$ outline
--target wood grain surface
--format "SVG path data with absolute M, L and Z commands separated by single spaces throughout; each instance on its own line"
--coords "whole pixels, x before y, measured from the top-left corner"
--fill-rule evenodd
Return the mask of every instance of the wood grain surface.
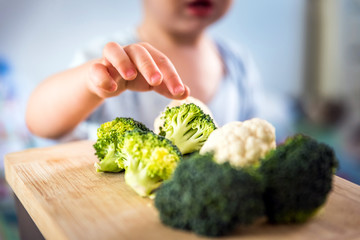
M 81 141 L 45 148 L 31 149 L 6 155 L 5 160 L 5 172 L 7 181 L 46 239 L 190 239 L 205 239 L 189 232 L 172 229 L 161 224 L 152 200 L 139 197 L 124 182 L 123 174 L 99 173 L 95 171 L 93 164 L 97 161 L 90 141 Z M 335 176 L 333 189 L 325 206 L 319 214 L 305 224 L 297 225 L 270 225 L 264 220 L 250 226 L 237 228 L 232 234 L 220 239 L 264 239 L 268 240 L 295 239 L 353 240 L 360 239 L 360 186 Z

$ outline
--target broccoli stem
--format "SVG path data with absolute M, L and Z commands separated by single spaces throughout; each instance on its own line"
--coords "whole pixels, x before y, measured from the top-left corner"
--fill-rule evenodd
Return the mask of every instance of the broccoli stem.
M 195 150 L 199 150 L 203 144 L 205 140 L 203 141 L 199 138 L 202 138 L 203 133 L 201 130 L 195 129 L 192 128 L 191 124 L 187 124 L 186 126 L 181 126 L 177 125 L 177 128 L 175 128 L 172 135 L 170 136 L 164 136 L 171 140 L 174 144 L 178 146 L 179 150 L 184 154 L 192 152 Z
M 195 150 L 193 149 L 198 150 L 201 148 L 202 144 L 200 144 L 197 140 L 189 139 L 188 140 L 182 139 L 186 141 L 182 141 L 177 143 L 181 152 L 184 154 L 186 154 L 194 151 Z
M 186 123 L 188 122 L 183 122 L 188 124 L 178 124 L 174 127 L 172 132 L 170 136 L 168 131 L 165 137 L 171 140 L 179 149 L 181 153 L 185 154 L 193 151 L 194 147 L 194 145 L 199 145 L 198 150 L 201 146 L 196 139 L 197 136 L 193 137 L 196 132 L 196 130 L 192 128 L 191 124 Z
M 161 178 L 155 177 L 151 177 L 148 175 L 148 171 L 146 167 L 139 161 L 137 161 L 131 158 L 130 163 L 125 172 L 125 182 L 138 194 L 143 197 L 145 197 L 149 196 L 149 197 L 154 199 L 155 195 L 154 191 L 158 188 L 159 188 L 162 182 Z
M 119 172 L 123 170 L 124 169 L 120 168 L 117 162 L 118 160 L 118 156 L 116 155 L 115 144 L 113 143 L 109 145 L 107 153 L 104 158 L 99 163 L 95 163 L 95 167 L 97 172 Z

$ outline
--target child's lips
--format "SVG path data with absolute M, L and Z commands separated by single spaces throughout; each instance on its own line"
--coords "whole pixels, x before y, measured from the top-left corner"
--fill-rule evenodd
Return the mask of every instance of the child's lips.
M 187 9 L 190 14 L 193 15 L 201 17 L 203 17 L 207 16 L 211 14 L 213 10 L 213 5 L 212 1 L 208 0 L 194 0 L 187 3 Z

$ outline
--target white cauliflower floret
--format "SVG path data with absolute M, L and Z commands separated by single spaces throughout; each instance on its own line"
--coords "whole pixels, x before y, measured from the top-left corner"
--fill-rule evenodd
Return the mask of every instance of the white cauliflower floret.
M 276 148 L 275 135 L 275 128 L 270 123 L 265 120 L 257 118 L 254 118 L 243 122 L 231 122 L 213 131 L 203 146 L 200 151 L 201 155 L 207 152 L 213 152 L 215 160 L 219 163 L 229 162 L 233 167 L 242 167 L 248 165 L 254 165 L 258 164 L 260 159 L 264 157 L 269 151 Z

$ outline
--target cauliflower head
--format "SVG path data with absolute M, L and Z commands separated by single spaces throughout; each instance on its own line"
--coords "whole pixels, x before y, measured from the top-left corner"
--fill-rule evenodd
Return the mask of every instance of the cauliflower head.
M 252 165 L 257 167 L 260 163 L 260 159 L 264 157 L 271 150 L 276 148 L 275 135 L 275 130 L 274 126 L 265 120 L 257 118 L 255 118 L 242 122 L 237 121 L 231 122 L 213 131 L 201 149 L 199 154 L 204 154 L 208 152 L 213 152 L 215 161 L 219 163 L 229 162 L 234 167 L 242 167 Z

